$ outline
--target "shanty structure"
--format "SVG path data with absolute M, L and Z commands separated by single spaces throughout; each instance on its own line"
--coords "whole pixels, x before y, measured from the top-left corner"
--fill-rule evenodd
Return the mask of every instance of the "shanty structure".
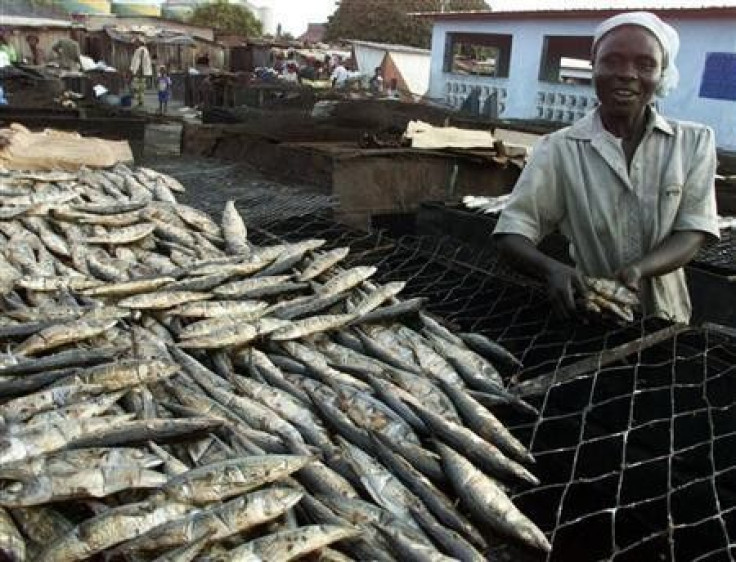
M 429 86 L 431 55 L 430 51 L 409 46 L 353 40 L 351 42 L 353 50 L 353 58 L 356 62 L 359 71 L 366 76 L 372 76 L 376 67 L 381 67 L 383 73 L 384 83 L 386 87 L 395 79 L 397 83 L 397 90 L 406 96 L 417 99 L 423 97 L 427 92 Z
M 73 39 L 78 40 L 84 31 L 83 27 L 70 21 L 60 19 L 28 16 L 2 15 L 0 22 L 5 31 L 4 35 L 7 42 L 14 47 L 19 56 L 20 60 L 24 60 L 31 64 L 42 64 L 49 61 L 52 57 L 52 46 L 61 39 Z
M 132 55 L 136 47 L 134 43 L 136 38 L 143 38 L 155 65 L 165 65 L 171 71 L 184 71 L 197 66 L 197 61 L 204 59 L 208 61 L 208 67 L 215 69 L 223 69 L 225 60 L 225 47 L 211 40 L 167 27 L 141 26 L 106 26 L 89 39 L 90 55 L 96 60 L 101 59 L 121 71 L 129 68 Z
M 77 20 L 81 21 L 89 31 L 100 31 L 107 27 L 112 26 L 136 30 L 142 33 L 153 33 L 155 29 L 160 28 L 173 32 L 190 35 L 195 38 L 205 39 L 211 41 L 217 40 L 213 28 L 176 21 L 163 19 L 157 17 L 138 15 L 128 16 L 97 14 L 90 14 L 76 17 Z
M 434 22 L 432 39 L 429 95 L 458 108 L 465 106 L 470 96 L 481 113 L 490 108 L 498 117 L 569 123 L 579 118 L 597 102 L 590 78 L 589 62 L 594 30 L 601 21 L 621 11 L 609 9 L 555 9 L 549 10 L 500 11 L 463 13 L 453 12 L 429 14 Z M 674 118 L 705 123 L 715 129 L 718 146 L 729 151 L 736 148 L 736 6 L 711 6 L 704 2 L 701 8 L 650 9 L 678 30 L 682 46 L 676 60 L 681 75 L 680 86 L 666 98 L 657 102 L 661 111 Z

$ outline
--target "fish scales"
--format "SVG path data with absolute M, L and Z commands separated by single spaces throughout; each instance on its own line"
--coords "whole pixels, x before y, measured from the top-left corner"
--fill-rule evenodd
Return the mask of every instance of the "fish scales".
M 383 285 L 370 281 L 374 266 L 343 267 L 349 248 L 322 251 L 323 239 L 253 246 L 233 201 L 227 204 L 221 227 L 205 213 L 175 201 L 182 184 L 156 171 L 119 165 L 107 170 L 83 170 L 62 181 L 58 173 L 29 174 L 7 173 L 11 181 L 2 187 L 0 285 L 6 293 L 0 332 L 10 345 L 0 359 L 4 446 L 0 451 L 0 505 L 35 505 L 12 510 L 28 540 L 26 557 L 43 560 L 81 560 L 99 555 L 158 553 L 161 560 L 291 557 L 320 548 L 322 558 L 341 560 L 343 555 L 325 548 L 330 533 L 316 527 L 299 527 L 314 517 L 348 535 L 338 548 L 360 559 L 445 559 L 431 544 L 460 559 L 476 560 L 479 539 L 456 519 L 452 501 L 459 498 L 479 522 L 503 512 L 494 507 L 470 507 L 425 439 L 431 434 L 463 450 L 489 473 L 498 470 L 493 443 L 509 456 L 508 474 L 533 482 L 512 460 L 529 462 L 533 459 L 483 404 L 507 404 L 531 414 L 532 409 L 506 390 L 493 364 L 519 366 L 478 334 L 455 334 L 450 327 L 422 312 L 423 298 L 397 299 L 405 283 L 397 280 Z M 287 484 L 295 502 L 306 489 L 333 502 L 290 511 L 293 503 L 254 523 L 263 500 L 247 507 L 240 500 Z M 51 515 L 44 503 L 82 499 L 92 515 L 73 528 Z M 599 283 L 594 298 L 605 299 L 609 309 L 622 305 L 618 290 Z M 527 544 L 545 548 L 538 535 L 524 526 Z M 285 524 L 262 526 L 283 514 Z M 411 314 L 413 330 L 402 323 Z M 509 540 L 524 539 L 502 530 Z M 37 524 L 28 510 L 39 510 Z M 359 494 L 373 501 L 357 503 Z
M 206 533 L 212 533 L 206 542 L 218 541 L 278 517 L 300 500 L 304 493 L 288 488 L 266 488 L 265 490 L 251 493 L 237 498 L 221 505 L 197 512 L 187 517 L 158 526 L 145 534 L 116 548 L 117 552 L 121 554 L 156 551 L 186 544 Z

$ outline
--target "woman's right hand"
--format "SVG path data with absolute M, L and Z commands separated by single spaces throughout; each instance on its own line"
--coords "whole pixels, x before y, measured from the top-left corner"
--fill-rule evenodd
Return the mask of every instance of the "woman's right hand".
M 549 265 L 546 277 L 549 298 L 557 315 L 564 319 L 569 319 L 578 315 L 580 311 L 576 303 L 576 300 L 585 296 L 588 291 L 581 273 L 574 268 L 560 262 L 556 262 Z

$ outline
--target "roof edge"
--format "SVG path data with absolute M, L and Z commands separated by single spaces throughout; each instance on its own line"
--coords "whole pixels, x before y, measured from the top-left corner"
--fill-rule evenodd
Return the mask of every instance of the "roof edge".
M 391 51 L 400 51 L 421 54 L 431 54 L 431 50 L 413 46 L 397 44 L 377 42 L 364 40 L 355 40 L 349 39 L 344 42 L 354 45 L 359 45 L 380 48 Z
M 412 17 L 425 18 L 434 21 L 476 20 L 543 19 L 582 19 L 608 17 L 630 11 L 638 11 L 642 8 L 609 8 L 600 9 L 538 10 L 496 11 L 435 12 L 420 12 L 410 13 Z M 662 17 L 669 18 L 680 16 L 701 19 L 728 17 L 736 18 L 736 6 L 712 7 L 652 8 L 646 10 Z

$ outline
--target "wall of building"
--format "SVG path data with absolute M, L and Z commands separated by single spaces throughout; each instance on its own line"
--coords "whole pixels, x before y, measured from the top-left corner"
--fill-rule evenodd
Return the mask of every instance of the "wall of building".
M 417 97 L 423 97 L 428 92 L 431 58 L 429 53 L 406 51 L 399 49 L 392 49 L 375 44 L 364 44 L 357 42 L 353 44 L 353 51 L 358 68 L 361 73 L 368 77 L 372 76 L 375 68 L 383 65 L 387 54 L 390 55 L 392 71 L 396 76 L 390 76 L 386 74 L 388 69 L 384 68 L 384 87 L 388 87 L 389 80 L 394 77 L 404 84 L 400 88 Z
M 481 87 L 481 105 L 486 97 L 495 93 L 499 101 L 499 117 L 513 119 L 539 119 L 553 121 L 572 122 L 596 104 L 593 88 L 589 86 L 539 82 L 539 74 L 544 35 L 591 36 L 600 19 L 552 20 L 496 20 L 437 21 L 433 28 L 429 97 L 459 107 L 475 86 Z M 672 118 L 702 122 L 715 129 L 718 147 L 728 150 L 736 150 L 736 101 L 710 99 L 699 97 L 700 85 L 707 53 L 712 52 L 736 53 L 736 18 L 728 19 L 709 19 L 667 20 L 680 32 L 681 46 L 676 62 L 681 74 L 680 87 L 666 98 L 657 102 L 661 111 Z M 504 78 L 454 74 L 443 71 L 447 33 L 472 33 L 513 34 L 509 78 Z
M 170 72 L 184 72 L 196 66 L 195 61 L 197 56 L 207 54 L 211 69 L 223 69 L 225 64 L 225 49 L 217 44 L 195 40 L 196 45 L 177 45 L 149 42 L 147 46 L 151 55 L 155 73 L 157 66 L 163 65 L 167 66 Z M 135 46 L 131 44 L 113 40 L 101 32 L 96 32 L 101 40 L 101 55 L 106 62 L 125 74 L 129 68 Z
M 47 28 L 25 27 L 16 27 L 6 34 L 6 39 L 15 49 L 21 60 L 28 60 L 30 64 L 32 60 L 32 55 L 30 47 L 27 41 L 28 35 L 34 35 L 39 38 L 38 47 L 40 59 L 39 63 L 43 64 L 54 59 L 54 55 L 52 51 L 52 47 L 58 40 L 72 38 L 73 32 L 71 28 Z

